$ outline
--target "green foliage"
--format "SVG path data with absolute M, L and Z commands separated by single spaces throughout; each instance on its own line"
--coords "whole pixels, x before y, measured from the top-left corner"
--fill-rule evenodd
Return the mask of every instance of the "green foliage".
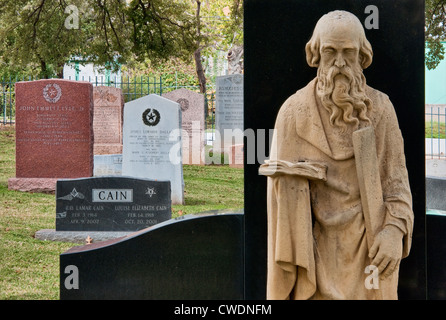
M 98 65 L 109 63 L 112 69 L 124 63 L 131 57 L 141 61 L 149 57 L 153 63 L 161 63 L 172 57 L 189 60 L 196 45 L 195 21 L 190 13 L 190 1 L 183 0 L 169 1 L 160 0 L 130 1 L 119 1 L 73 0 L 68 3 L 63 1 L 21 0 L 3 0 L 0 5 L 0 70 L 8 66 L 15 66 L 7 72 L 12 72 L 18 67 L 29 67 L 45 77 L 53 76 L 61 71 L 62 66 L 73 56 L 81 56 Z M 76 8 L 75 12 L 69 8 Z
M 165 65 L 179 67 L 178 61 L 191 65 L 193 53 L 198 49 L 205 49 L 205 54 L 211 56 L 215 50 L 226 50 L 235 44 L 240 45 L 243 41 L 243 18 L 242 0 L 175 0 L 171 1 L 159 0 L 130 0 L 126 1 L 84 0 L 57 1 L 41 0 L 2 0 L 0 4 L 0 77 L 30 76 L 44 78 L 61 76 L 63 65 L 74 56 L 82 57 L 97 65 L 105 65 L 114 70 L 125 64 L 145 63 L 150 60 L 150 68 L 158 68 Z M 189 83 L 193 81 L 189 75 L 195 74 L 195 70 L 191 73 L 180 70 L 149 72 L 154 76 L 159 76 L 176 74 L 175 82 Z M 201 13 L 197 16 L 197 4 L 201 5 Z M 167 83 L 173 83 L 173 79 L 166 76 Z
M 445 50 L 441 42 L 446 40 L 446 0 L 425 0 L 425 36 L 426 48 L 425 61 L 426 67 L 430 70 L 435 69 L 444 58 Z

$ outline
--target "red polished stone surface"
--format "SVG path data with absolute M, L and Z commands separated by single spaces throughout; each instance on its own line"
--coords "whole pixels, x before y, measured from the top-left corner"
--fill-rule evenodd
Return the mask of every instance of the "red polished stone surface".
M 16 83 L 16 178 L 70 178 L 89 177 L 93 175 L 93 88 L 90 83 L 57 79 L 51 79 Z

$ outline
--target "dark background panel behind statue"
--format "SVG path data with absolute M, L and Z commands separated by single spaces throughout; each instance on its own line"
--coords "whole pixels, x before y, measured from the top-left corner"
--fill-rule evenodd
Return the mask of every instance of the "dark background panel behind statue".
M 305 57 L 305 45 L 310 38 L 317 21 L 324 14 L 337 9 L 353 12 L 364 23 L 371 13 L 365 13 L 365 8 L 372 3 L 378 10 L 378 21 L 368 21 L 375 27 L 377 22 L 378 29 L 365 29 L 366 35 L 373 48 L 374 54 L 372 65 L 364 71 L 368 85 L 385 93 L 389 96 L 396 110 L 405 145 L 406 162 L 412 191 L 415 220 L 412 249 L 409 257 L 401 262 L 399 293 L 399 299 L 426 299 L 425 252 L 425 200 L 424 143 L 424 0 L 402 0 L 395 2 L 384 0 L 369 1 L 359 0 L 315 0 L 311 1 L 289 0 L 274 1 L 266 0 L 244 0 L 245 67 L 245 112 L 245 129 L 269 129 L 273 128 L 277 112 L 284 101 L 292 94 L 304 86 L 316 76 L 316 68 L 311 68 L 307 65 Z M 253 164 L 245 164 L 245 183 L 246 299 L 266 299 L 266 177 L 258 175 L 259 162 Z

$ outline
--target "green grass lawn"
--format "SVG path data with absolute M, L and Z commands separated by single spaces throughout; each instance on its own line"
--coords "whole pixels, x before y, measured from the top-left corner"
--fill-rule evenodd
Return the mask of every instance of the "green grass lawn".
M 45 300 L 59 299 L 59 255 L 68 249 L 79 244 L 39 240 L 34 238 L 35 232 L 41 229 L 55 229 L 55 196 L 51 194 L 29 193 L 8 190 L 7 185 L 8 178 L 15 176 L 15 131 L 9 127 L 0 127 L 0 300 L 22 299 Z M 213 166 L 184 166 L 185 196 L 185 205 L 172 205 L 172 218 L 187 214 L 219 209 L 234 209 L 243 208 L 244 203 L 243 174 L 243 169 L 231 168 L 227 165 Z
M 445 123 L 440 122 L 436 122 L 426 121 L 425 124 L 425 138 L 434 138 L 445 139 L 446 137 L 446 132 Z

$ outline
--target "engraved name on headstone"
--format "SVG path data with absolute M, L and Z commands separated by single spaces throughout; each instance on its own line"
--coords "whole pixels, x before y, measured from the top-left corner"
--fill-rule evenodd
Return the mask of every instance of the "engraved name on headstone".
M 171 182 L 171 188 L 172 204 L 184 204 L 184 187 L 182 161 L 181 118 L 181 113 L 179 104 L 155 94 L 151 94 L 146 96 L 132 101 L 125 104 L 124 111 L 123 144 L 122 175 L 158 180 L 166 180 Z

